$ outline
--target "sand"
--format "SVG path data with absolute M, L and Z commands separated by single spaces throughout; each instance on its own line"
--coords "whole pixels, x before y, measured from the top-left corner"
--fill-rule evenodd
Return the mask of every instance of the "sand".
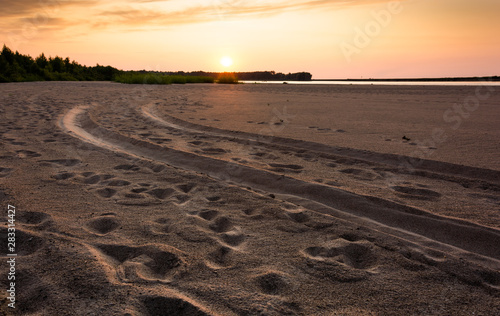
M 16 206 L 16 314 L 23 315 L 399 315 L 496 315 L 500 313 L 500 128 L 500 88 L 450 87 L 283 85 L 262 84 L 141 86 L 110 83 L 49 82 L 0 84 L 0 198 L 6 223 L 8 204 Z M 14 313 L 8 306 L 7 225 L 1 227 L 1 315 Z

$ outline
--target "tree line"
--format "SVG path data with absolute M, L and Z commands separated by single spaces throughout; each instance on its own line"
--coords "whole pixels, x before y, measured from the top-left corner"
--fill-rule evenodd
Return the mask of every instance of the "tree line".
M 64 59 L 58 56 L 47 58 L 43 53 L 34 59 L 30 56 L 21 54 L 16 51 L 15 53 L 10 49 L 4 45 L 0 54 L 0 82 L 46 81 L 111 81 L 121 71 L 110 66 L 102 66 L 98 64 L 93 67 L 84 66 L 67 58 Z
M 286 74 L 280 72 L 276 73 L 275 71 L 257 71 L 253 72 L 235 72 L 230 74 L 234 75 L 238 80 L 243 80 L 250 81 L 254 80 L 259 81 L 310 81 L 312 77 L 311 73 L 307 72 L 290 73 Z M 178 71 L 180 72 L 161 72 L 170 75 L 177 75 L 200 76 L 206 76 L 214 78 L 218 78 L 223 73 L 217 72 L 206 72 L 202 71 L 186 72 Z
M 180 83 L 213 82 L 235 83 L 239 80 L 247 80 L 270 81 L 274 80 L 291 81 L 309 81 L 312 77 L 311 73 L 304 72 L 283 74 L 272 71 L 242 72 L 230 73 L 196 71 L 192 72 L 185 72 L 181 71 L 175 72 L 133 71 L 122 71 L 110 66 L 102 66 L 98 64 L 92 67 L 82 65 L 69 59 L 57 56 L 47 58 L 43 53 L 35 58 L 12 51 L 5 44 L 0 53 L 0 83 L 11 82 L 38 81 L 112 81 L 134 83 L 141 80 L 145 81 L 140 83 L 158 83 L 154 80 L 159 74 L 165 83 Z

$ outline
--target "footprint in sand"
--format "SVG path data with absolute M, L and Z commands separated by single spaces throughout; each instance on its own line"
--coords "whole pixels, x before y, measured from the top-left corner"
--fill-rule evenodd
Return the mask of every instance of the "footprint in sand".
M 101 258 L 101 262 L 108 265 L 116 271 L 116 277 L 121 281 L 126 283 L 145 282 L 169 282 L 175 279 L 181 272 L 186 264 L 182 258 L 184 256 L 182 252 L 175 248 L 165 245 L 149 245 L 137 247 L 123 245 L 109 244 L 99 244 L 94 246 L 97 253 Z
M 198 214 L 201 217 L 207 220 L 214 220 L 209 226 L 210 229 L 215 232 L 220 234 L 220 237 L 224 243 L 231 246 L 236 247 L 240 245 L 245 241 L 246 237 L 240 230 L 240 229 L 234 226 L 232 222 L 229 218 L 224 216 L 216 217 L 219 212 L 212 210 L 207 210 Z
M 253 152 L 255 153 L 250 153 L 250 155 L 258 157 L 263 157 L 267 155 L 267 153 L 265 152 Z
M 339 171 L 342 173 L 349 174 L 354 176 L 356 178 L 362 180 L 366 180 L 371 181 L 376 180 L 381 178 L 381 176 L 377 174 L 370 171 L 360 169 L 350 168 L 348 169 L 344 169 Z
M 0 167 L 0 178 L 3 178 L 9 176 L 13 170 L 14 169 L 4 167 Z
M 157 188 L 147 191 L 146 193 L 161 200 L 165 199 L 169 197 L 175 193 L 176 191 L 175 189 L 169 188 L 161 189 L 163 188 Z M 148 190 L 144 188 L 144 191 Z
M 227 153 L 229 152 L 221 148 L 213 147 L 208 147 L 206 148 L 202 148 L 202 153 L 214 155 Z
M 433 200 L 437 199 L 441 197 L 441 194 L 435 191 L 427 189 L 407 187 L 408 186 L 392 186 L 394 187 L 390 187 L 397 193 L 397 195 L 403 198 L 423 200 Z
M 199 141 L 192 141 L 187 143 L 197 146 L 204 144 L 206 144 L 205 142 Z
M 202 218 L 206 220 L 211 220 L 218 216 L 219 212 L 219 211 L 207 209 L 203 209 L 205 210 L 200 211 L 197 215 Z
M 253 283 L 255 283 L 261 292 L 265 294 L 272 295 L 278 295 L 282 294 L 290 288 L 290 277 L 283 273 L 278 271 L 267 271 L 263 273 L 252 277 Z
M 16 141 L 14 140 L 10 142 L 12 145 L 17 145 L 21 146 L 26 145 L 26 142 L 20 141 Z
M 464 264 L 461 258 L 460 259 L 453 256 L 449 256 L 445 253 L 429 248 L 403 247 L 397 251 L 405 258 L 405 261 L 401 261 L 400 264 L 405 270 L 412 271 L 420 271 L 428 269 L 430 267 L 435 267 L 457 278 L 466 283 L 476 286 L 480 285 L 493 290 L 498 290 L 500 287 L 500 272 L 483 266 Z
M 211 197 L 206 197 L 206 199 L 210 202 L 216 202 L 221 200 L 221 197 L 219 196 L 209 196 Z
M 109 186 L 113 186 L 118 187 L 127 186 L 131 184 L 129 181 L 117 179 L 116 180 L 112 180 L 107 182 L 103 182 L 103 184 L 105 184 Z
M 167 142 L 171 142 L 172 140 L 173 139 L 163 138 L 148 138 L 152 141 L 158 144 L 163 144 Z
M 120 226 L 120 222 L 117 220 L 115 216 L 103 216 L 96 218 L 89 221 L 86 225 L 87 229 L 92 232 L 98 235 L 104 235 L 109 233 L 115 230 Z
M 299 223 L 304 223 L 310 220 L 310 216 L 306 214 L 306 212 L 298 210 L 299 211 L 286 211 L 286 215 L 296 222 Z
M 17 151 L 16 152 L 18 157 L 21 158 L 34 158 L 42 156 L 42 155 L 36 152 L 28 150 L 19 150 Z
M 20 213 L 20 214 L 16 216 L 16 220 L 22 223 L 32 225 L 38 225 L 45 222 L 46 221 L 51 220 L 51 216 L 49 214 L 41 212 L 25 211 Z
M 118 165 L 113 168 L 115 170 L 132 171 L 139 171 L 140 169 L 141 168 L 137 166 L 132 164 L 120 164 L 122 165 Z
M 130 190 L 130 192 L 139 194 L 148 190 L 149 189 L 141 187 L 139 188 L 135 188 Z
M 81 163 L 81 161 L 77 159 L 58 159 L 54 160 L 43 160 L 41 161 L 46 162 L 59 165 L 62 166 L 71 167 Z
M 118 192 L 114 189 L 110 188 L 102 188 L 97 190 L 96 189 L 96 193 L 100 196 L 104 198 L 110 198 Z
M 55 292 L 54 285 L 46 278 L 41 278 L 32 270 L 27 267 L 23 267 L 20 264 L 20 267 L 16 267 L 16 278 L 15 282 L 18 284 L 22 284 L 23 293 L 16 305 L 16 309 L 20 313 L 12 313 L 6 310 L 12 308 L 7 308 L 4 310 L 0 307 L 0 315 L 14 315 L 18 314 L 31 315 L 42 315 L 47 313 L 44 307 L 49 300 L 57 300 L 57 295 Z
M 158 173 L 164 170 L 166 167 L 163 165 L 152 164 L 151 166 L 148 167 L 153 171 L 153 172 Z
M 190 200 L 191 198 L 191 196 L 187 194 L 178 194 L 180 195 L 175 195 L 174 198 L 175 198 L 174 203 L 179 204 L 183 204 Z
M 294 173 L 298 173 L 302 172 L 303 166 L 292 164 L 278 164 L 272 163 L 267 165 L 273 168 L 268 169 L 275 172 L 285 172 L 283 173 L 289 172 Z
M 232 266 L 233 262 L 233 254 L 234 250 L 226 246 L 219 246 L 218 248 L 208 254 L 207 260 L 206 264 L 210 267 L 215 268 L 225 267 L 227 268 Z
M 74 177 L 76 175 L 73 173 L 63 172 L 51 176 L 51 178 L 58 180 L 66 180 Z
M 209 228 L 215 232 L 220 233 L 227 232 L 233 229 L 233 226 L 234 228 L 232 221 L 227 217 L 223 216 L 221 217 L 217 217 L 212 224 L 209 225 Z
M 328 163 L 325 165 L 331 168 L 336 168 L 337 166 L 337 164 L 333 163 Z
M 15 248 L 17 256 L 24 256 L 32 254 L 43 247 L 45 243 L 45 238 L 39 237 L 33 233 L 26 230 L 20 228 L 16 225 Z M 0 227 L 0 238 L 6 242 L 0 243 L 0 253 L 4 254 L 13 253 L 9 250 L 8 235 L 8 231 L 7 227 Z
M 378 257 L 374 250 L 373 244 L 365 240 L 353 242 L 341 238 L 328 242 L 326 245 L 318 247 L 310 247 L 304 250 L 305 261 L 301 268 L 307 273 L 319 278 L 327 278 L 336 282 L 348 283 L 361 281 L 367 279 L 377 266 Z
M 163 235 L 171 233 L 173 229 L 174 225 L 172 221 L 170 219 L 161 217 L 146 225 L 146 231 L 153 234 L 154 235 Z
M 187 194 L 188 193 L 194 188 L 196 187 L 196 184 L 194 183 L 185 183 L 187 184 L 182 184 L 177 186 L 178 189 Z
M 246 237 L 239 229 L 235 228 L 235 229 L 226 232 L 221 235 L 222 240 L 227 244 L 234 247 L 240 246 L 246 239 Z
M 109 175 L 99 175 L 95 174 L 92 172 L 85 172 L 81 174 L 84 178 L 83 182 L 86 184 L 91 184 L 91 185 L 99 183 L 99 182 L 108 180 L 114 177 L 115 176 Z
M 183 225 L 185 226 L 180 226 L 176 229 L 175 233 L 184 240 L 188 242 L 197 243 L 205 242 L 208 243 L 214 243 L 214 239 L 208 235 L 208 233 L 204 230 L 203 230 L 196 226 L 192 225 Z
M 372 252 L 373 247 L 372 243 L 363 240 L 354 242 L 349 241 L 343 238 L 339 238 L 330 242 L 324 247 L 310 247 L 305 250 L 305 252 L 312 257 L 333 260 L 356 269 L 368 269 L 376 265 L 377 261 L 377 256 Z
M 210 316 L 210 314 L 204 312 L 202 307 L 195 304 L 184 299 L 159 296 L 145 296 L 141 298 L 141 300 L 147 314 L 145 315 L 154 316 L 167 315 L 190 316 Z

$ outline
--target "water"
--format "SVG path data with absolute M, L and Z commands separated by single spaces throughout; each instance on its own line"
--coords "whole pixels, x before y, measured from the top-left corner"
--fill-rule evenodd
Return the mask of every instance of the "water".
M 288 84 L 304 84 L 309 85 L 313 84 L 328 85 L 398 85 L 431 86 L 500 86 L 500 81 L 433 81 L 241 81 L 248 84 L 282 84 L 285 82 Z

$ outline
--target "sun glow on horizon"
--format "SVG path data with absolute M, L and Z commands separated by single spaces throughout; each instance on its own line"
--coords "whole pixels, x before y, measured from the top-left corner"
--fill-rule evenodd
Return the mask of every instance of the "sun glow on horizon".
M 225 67 L 230 67 L 233 63 L 233 61 L 231 57 L 225 56 L 221 58 L 220 63 L 222 65 Z

